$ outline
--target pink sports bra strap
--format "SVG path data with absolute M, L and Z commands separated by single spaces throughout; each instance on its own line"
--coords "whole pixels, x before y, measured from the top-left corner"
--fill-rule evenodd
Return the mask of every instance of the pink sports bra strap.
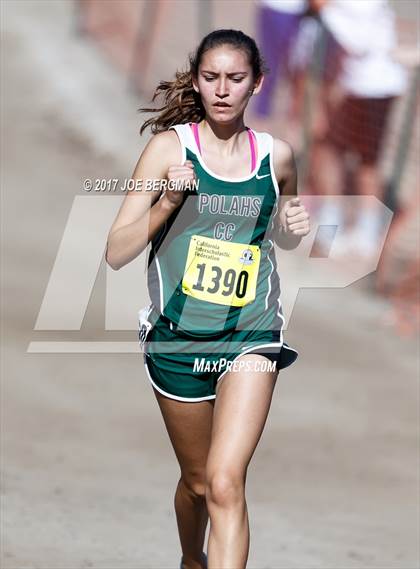
M 196 123 L 190 123 L 191 127 L 193 131 L 196 143 L 200 153 L 200 155 L 202 154 L 201 149 L 199 137 L 198 128 L 198 124 Z
M 253 172 L 255 168 L 256 164 L 256 148 L 255 134 L 251 129 L 247 127 L 247 129 L 249 140 L 251 152 L 251 172 Z M 202 154 L 201 149 L 198 130 L 198 123 L 190 123 L 191 128 L 192 128 L 195 139 L 200 155 Z

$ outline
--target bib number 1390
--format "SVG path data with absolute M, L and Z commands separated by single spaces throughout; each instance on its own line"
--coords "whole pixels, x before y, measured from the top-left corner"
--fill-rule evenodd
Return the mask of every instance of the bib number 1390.
M 214 264 L 211 268 L 214 275 L 211 279 L 213 283 L 213 287 L 207 288 L 207 292 L 211 294 L 218 292 L 221 285 L 221 280 L 223 275 L 222 287 L 221 294 L 224 296 L 230 296 L 234 290 L 235 292 L 235 296 L 240 299 L 245 297 L 249 276 L 248 272 L 243 270 L 237 275 L 235 269 L 228 269 L 224 274 L 221 268 Z M 199 270 L 198 280 L 197 283 L 193 285 L 193 289 L 203 291 L 205 290 L 202 284 L 204 279 L 204 275 L 207 267 L 205 263 L 201 263 L 196 265 Z
M 234 243 L 198 236 L 192 236 L 189 247 L 187 260 L 182 283 L 182 290 L 186 294 L 205 301 L 220 304 L 238 306 L 243 306 L 251 302 L 255 299 L 257 277 L 260 260 L 260 250 L 258 246 L 238 243 Z

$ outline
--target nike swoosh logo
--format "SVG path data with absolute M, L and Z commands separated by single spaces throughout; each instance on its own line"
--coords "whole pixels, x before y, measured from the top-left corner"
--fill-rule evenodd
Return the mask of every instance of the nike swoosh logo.
M 269 176 L 272 174 L 268 174 L 260 176 L 257 174 L 256 173 L 256 178 L 259 179 L 261 179 Z

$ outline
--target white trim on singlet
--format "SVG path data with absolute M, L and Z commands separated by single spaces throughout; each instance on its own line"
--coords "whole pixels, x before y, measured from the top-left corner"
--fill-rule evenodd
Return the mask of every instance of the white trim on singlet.
M 170 129 L 168 130 L 172 129 L 175 131 L 178 137 L 181 147 L 182 154 L 181 165 L 183 165 L 186 159 L 186 149 L 185 142 L 182 130 L 180 127 L 184 126 L 182 125 L 174 125 L 168 128 Z
M 270 169 L 272 182 L 274 186 L 278 200 L 280 197 L 280 191 L 277 179 L 276 179 L 274 167 L 274 159 L 273 155 L 274 151 L 274 138 L 270 135 L 269 135 L 271 140 L 270 141 Z
M 190 125 L 188 124 L 176 125 L 170 128 L 176 128 L 177 132 L 181 134 L 185 147 L 191 150 L 196 155 L 197 159 L 204 170 L 212 177 L 218 180 L 234 183 L 239 183 L 250 180 L 258 173 L 262 161 L 269 151 L 265 136 L 268 133 L 263 133 L 257 132 L 251 129 L 255 136 L 256 144 L 256 165 L 252 173 L 247 176 L 239 178 L 230 178 L 221 176 L 216 174 L 206 166 L 203 160 Z
M 153 260 L 155 263 L 159 281 L 159 292 L 160 312 L 162 313 L 164 308 L 163 287 L 163 283 L 160 266 L 159 263 L 158 255 L 156 253 Z
M 280 335 L 281 341 L 283 344 L 283 331 L 285 320 L 284 316 L 281 311 L 281 307 L 280 298 L 279 296 L 277 299 L 279 307 L 278 310 L 277 315 L 281 318 L 282 322 L 282 324 L 280 330 Z
M 270 249 L 267 254 L 267 257 L 271 265 L 272 269 L 268 278 L 269 280 L 269 288 L 266 296 L 265 303 L 265 308 L 267 311 L 268 307 L 268 301 L 269 295 L 271 291 L 271 279 L 274 272 L 274 266 L 270 258 L 270 255 L 273 250 L 274 245 L 273 241 L 270 239 L 267 241 L 269 241 L 271 245 Z M 281 312 L 281 304 L 280 297 L 277 298 L 278 305 L 277 316 L 281 317 L 283 321 L 283 325 L 284 323 L 284 317 L 282 313 Z
M 268 299 L 271 292 L 271 281 L 272 275 L 274 271 L 274 266 L 270 258 L 270 254 L 273 247 L 273 243 L 270 238 L 268 241 L 269 241 L 271 245 L 270 249 L 267 254 L 267 257 L 270 263 L 271 267 L 270 273 L 268 277 L 268 289 L 265 300 L 265 310 L 268 310 Z

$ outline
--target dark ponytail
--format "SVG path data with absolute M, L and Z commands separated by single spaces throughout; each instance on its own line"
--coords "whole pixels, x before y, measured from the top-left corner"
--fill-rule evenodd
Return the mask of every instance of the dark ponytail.
M 162 105 L 158 108 L 139 108 L 138 112 L 161 113 L 144 122 L 140 130 L 140 135 L 149 125 L 153 134 L 165 131 L 172 125 L 193 122 L 200 122 L 205 116 L 205 110 L 202 104 L 200 95 L 193 89 L 192 77 L 198 77 L 198 69 L 204 53 L 213 48 L 227 45 L 233 48 L 242 50 L 246 53 L 253 72 L 254 83 L 264 73 L 268 71 L 256 45 L 253 39 L 239 30 L 223 29 L 213 31 L 202 40 L 195 53 L 189 56 L 189 69 L 185 71 L 177 71 L 173 81 L 161 81 L 155 91 L 151 103 L 159 97 L 163 97 Z

